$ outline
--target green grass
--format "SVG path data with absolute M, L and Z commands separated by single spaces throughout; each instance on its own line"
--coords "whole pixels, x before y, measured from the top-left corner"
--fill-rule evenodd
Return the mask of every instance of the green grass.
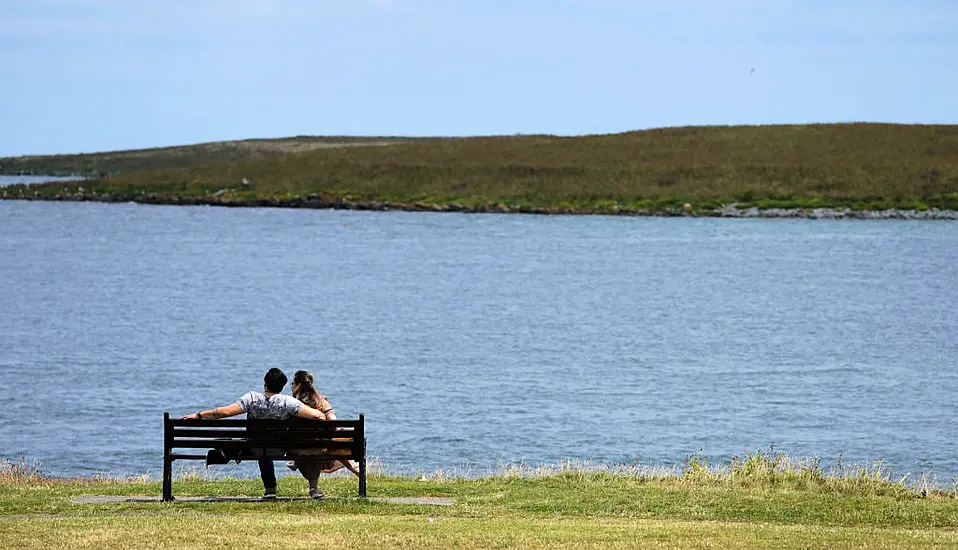
M 179 168 L 126 172 L 110 178 L 69 185 L 55 184 L 8 189 L 8 193 L 45 198 L 75 194 L 81 184 L 86 195 L 165 203 L 172 197 L 186 197 L 209 203 L 251 203 L 293 205 L 311 196 L 324 203 L 342 201 L 354 203 L 387 202 L 399 205 L 454 205 L 458 208 L 558 212 L 613 213 L 678 211 L 687 203 L 700 213 L 733 202 L 741 206 L 802 208 L 843 207 L 858 209 L 958 209 L 958 126 L 867 124 L 836 124 L 828 125 L 708 127 L 688 127 L 580 137 L 526 136 L 425 140 L 375 147 L 327 148 L 276 156 Z
M 168 147 L 108 152 L 55 155 L 32 155 L 0 158 L 0 174 L 14 175 L 27 174 L 70 176 L 75 175 L 85 175 L 112 174 L 149 169 L 183 167 L 281 155 L 325 148 L 384 145 L 423 139 L 419 138 L 328 136 L 327 136 L 299 136 L 288 138 L 227 141 Z
M 441 473 L 422 479 L 373 474 L 369 480 L 369 497 L 426 496 L 455 498 L 455 506 L 406 505 L 358 499 L 355 478 L 338 476 L 323 480 L 327 501 L 283 501 L 275 503 L 209 502 L 74 504 L 72 498 L 82 495 L 158 495 L 161 484 L 148 480 L 52 480 L 10 463 L 0 478 L 0 548 L 96 548 L 120 546 L 163 548 L 239 547 L 305 547 L 514 548 L 546 547 L 567 548 L 645 547 L 656 548 L 958 548 L 958 497 L 954 490 L 927 489 L 892 478 L 876 466 L 824 472 L 817 460 L 796 461 L 772 452 L 750 454 L 719 468 L 710 468 L 693 456 L 683 472 L 675 474 L 625 468 L 614 471 L 590 471 L 574 465 L 542 470 L 515 470 L 477 479 L 448 478 Z M 215 496 L 260 495 L 259 480 L 239 479 L 210 480 L 190 476 L 174 481 L 175 495 Z M 305 495 L 306 481 L 290 476 L 280 480 L 279 496 Z

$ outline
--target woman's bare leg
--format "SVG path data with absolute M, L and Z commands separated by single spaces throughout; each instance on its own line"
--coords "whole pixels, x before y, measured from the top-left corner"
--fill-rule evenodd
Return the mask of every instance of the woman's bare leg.
M 332 473 L 337 471 L 345 467 L 346 468 L 355 475 L 359 477 L 359 472 L 358 465 L 355 461 L 347 460 L 339 460 L 333 462 L 331 466 L 323 471 L 323 473 Z
M 335 461 L 331 463 L 330 467 L 324 470 L 323 473 L 332 473 L 337 471 L 343 468 L 344 466 L 341 461 Z
M 349 460 L 344 461 L 340 461 L 340 463 L 356 476 L 359 476 L 359 470 L 358 465 L 355 461 Z

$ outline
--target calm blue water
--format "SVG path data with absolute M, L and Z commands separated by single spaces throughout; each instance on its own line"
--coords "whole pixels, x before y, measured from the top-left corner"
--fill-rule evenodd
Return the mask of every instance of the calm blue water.
M 744 220 L 381 213 L 25 202 L 0 203 L 0 457 L 38 459 L 46 472 L 65 475 L 153 473 L 161 471 L 161 417 L 234 402 L 243 392 L 259 388 L 269 367 L 312 370 L 342 417 L 367 416 L 369 453 L 393 470 L 484 469 L 519 461 L 532 465 L 572 458 L 602 463 L 680 464 L 693 452 L 720 463 L 748 451 L 774 447 L 790 454 L 851 462 L 883 461 L 896 472 L 930 472 L 946 484 L 958 477 L 956 410 L 958 387 L 958 223 Z M 256 476 L 255 466 L 242 464 L 236 474 Z

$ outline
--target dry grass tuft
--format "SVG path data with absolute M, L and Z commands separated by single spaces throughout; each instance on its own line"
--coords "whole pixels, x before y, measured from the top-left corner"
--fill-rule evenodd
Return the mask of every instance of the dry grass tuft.
M 50 478 L 43 474 L 40 469 L 40 463 L 36 460 L 28 462 L 25 458 L 14 461 L 4 458 L 0 459 L 0 483 L 9 483 L 13 484 L 37 482 L 38 481 L 45 481 Z

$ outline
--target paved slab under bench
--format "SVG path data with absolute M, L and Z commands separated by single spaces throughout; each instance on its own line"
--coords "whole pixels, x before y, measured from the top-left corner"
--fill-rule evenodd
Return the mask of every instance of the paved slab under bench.
M 75 504 L 109 504 L 132 503 L 148 503 L 161 502 L 161 496 L 122 496 L 100 495 L 83 495 L 70 500 Z M 259 497 L 240 497 L 234 496 L 220 497 L 176 496 L 175 502 L 253 502 L 257 503 L 270 502 L 310 501 L 310 497 L 279 497 L 274 501 L 265 501 Z M 369 497 L 368 501 L 392 504 L 419 505 L 450 506 L 455 505 L 455 499 L 443 497 Z M 336 497 L 329 497 L 323 500 L 343 500 Z

